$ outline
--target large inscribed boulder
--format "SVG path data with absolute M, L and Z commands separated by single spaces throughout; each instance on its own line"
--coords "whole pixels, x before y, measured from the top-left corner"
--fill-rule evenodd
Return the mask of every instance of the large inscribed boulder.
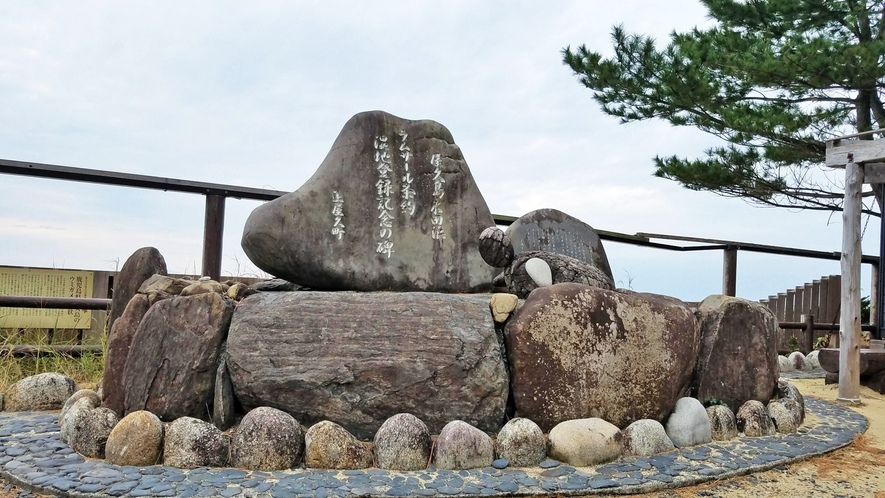
M 623 428 L 638 419 L 665 420 L 676 403 L 688 390 L 698 348 L 698 326 L 692 311 L 681 301 L 659 295 L 612 291 L 571 283 L 564 283 L 536 289 L 507 322 L 505 334 L 511 368 L 512 391 L 517 416 L 530 418 L 546 431 L 566 419 L 601 418 Z
M 478 251 L 478 239 L 482 230 L 494 223 L 491 214 L 451 133 L 439 123 L 425 120 L 411 121 L 378 111 L 357 114 L 347 122 L 325 159 L 311 178 L 297 190 L 256 208 L 245 224 L 242 247 L 251 260 L 264 271 L 312 289 L 467 292 L 491 289 L 494 270 L 484 263 Z
M 777 344 L 778 323 L 775 316 L 765 305 L 734 297 L 714 295 L 705 299 L 698 307 L 701 340 L 694 386 L 697 398 L 703 403 L 715 398 L 725 403 L 735 413 L 746 401 L 757 400 L 765 405 L 774 395 L 779 375 Z
M 495 431 L 503 425 L 509 381 L 488 304 L 489 295 L 454 295 L 434 293 L 396 293 L 316 292 L 312 291 L 261 293 L 245 298 L 236 308 L 229 332 L 227 363 L 236 397 L 245 407 L 271 406 L 290 413 L 307 426 L 325 419 L 336 422 L 361 439 L 369 439 L 387 418 L 404 411 L 422 419 L 435 434 L 450 420 L 461 419 L 486 431 Z
M 214 384 L 220 350 L 229 326 L 233 309 L 232 303 L 218 294 L 207 293 L 185 297 L 175 297 L 158 302 L 145 314 L 131 343 L 125 369 L 125 413 L 141 410 L 148 410 L 167 422 L 180 417 L 209 418 L 209 407 L 213 406 Z
M 564 255 L 587 263 L 600 270 L 613 280 L 612 272 L 599 236 L 591 226 L 567 214 L 555 209 L 546 208 L 533 211 L 522 216 L 513 222 L 505 232 L 513 244 L 513 251 L 517 254 L 530 251 L 545 251 Z

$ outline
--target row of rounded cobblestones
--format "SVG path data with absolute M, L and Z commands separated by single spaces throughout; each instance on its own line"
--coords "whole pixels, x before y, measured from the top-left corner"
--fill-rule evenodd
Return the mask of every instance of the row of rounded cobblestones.
M 575 468 L 550 460 L 544 461 L 539 469 L 490 468 L 456 471 L 428 469 L 424 471 L 347 470 L 343 471 L 306 469 L 266 472 L 213 468 L 181 469 L 160 466 L 138 467 L 117 466 L 98 460 L 86 460 L 60 441 L 56 414 L 11 413 L 0 415 L 0 474 L 18 485 L 39 493 L 78 497 L 112 496 L 117 497 L 176 496 L 182 497 L 205 496 L 239 497 L 266 496 L 278 498 L 304 496 L 491 496 L 549 494 L 637 493 L 687 485 L 759 471 L 824 453 L 845 446 L 867 427 L 866 419 L 849 408 L 808 397 L 805 408 L 817 417 L 817 421 L 808 421 L 797 433 L 710 443 L 650 457 L 623 457 L 617 461 L 593 467 Z

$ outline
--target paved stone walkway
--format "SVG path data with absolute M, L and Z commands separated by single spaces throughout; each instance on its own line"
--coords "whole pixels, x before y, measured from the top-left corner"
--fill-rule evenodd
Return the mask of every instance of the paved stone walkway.
M 277 472 L 263 472 L 215 468 L 180 469 L 160 466 L 122 467 L 95 460 L 84 459 L 60 441 L 56 414 L 26 413 L 0 414 L 0 476 L 33 492 L 48 495 L 83 497 L 211 496 L 234 497 L 268 496 L 276 498 L 308 496 L 495 496 L 556 494 L 563 495 L 582 495 L 598 493 L 630 494 L 683 486 L 760 471 L 831 451 L 849 444 L 857 434 L 867 430 L 866 418 L 840 405 L 813 398 L 806 398 L 806 410 L 814 416 L 794 434 L 755 438 L 743 438 L 680 449 L 669 453 L 640 458 L 624 457 L 615 462 L 593 467 L 576 468 L 548 460 L 536 469 L 489 468 L 458 471 L 435 470 L 404 472 L 373 469 L 342 471 L 299 469 Z

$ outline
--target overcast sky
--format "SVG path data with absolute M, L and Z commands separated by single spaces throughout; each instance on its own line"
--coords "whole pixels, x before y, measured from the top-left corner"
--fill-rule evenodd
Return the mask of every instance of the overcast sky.
M 344 123 L 357 112 L 378 109 L 409 119 L 433 119 L 453 133 L 492 212 L 516 216 L 544 207 L 560 209 L 597 228 L 624 233 L 651 232 L 834 251 L 841 250 L 841 215 L 758 208 L 740 201 L 687 190 L 673 182 L 653 177 L 652 156 L 666 155 L 698 156 L 717 140 L 695 130 L 653 121 L 624 126 L 600 111 L 591 94 L 561 62 L 561 48 L 583 44 L 609 54 L 611 26 L 622 23 L 629 31 L 652 35 L 663 44 L 670 33 L 711 23 L 696 0 L 640 1 L 575 1 L 554 3 L 449 1 L 440 3 L 395 1 L 251 2 L 4 2 L 0 9 L 0 158 L 292 191 L 305 182 L 321 162 Z M 200 271 L 204 198 L 200 196 L 0 175 L 0 265 L 112 270 L 140 246 L 157 246 L 174 274 Z M 721 291 L 722 252 L 675 253 L 608 242 L 605 247 L 618 285 L 693 301 Z M 740 252 L 738 264 L 738 296 L 757 299 L 840 270 L 837 262 Z M 224 275 L 258 274 L 239 246 L 243 223 L 257 202 L 229 199 L 227 205 L 223 259 Z M 865 232 L 864 254 L 878 253 L 878 220 L 871 221 Z M 869 272 L 865 267 L 862 293 L 869 294 Z

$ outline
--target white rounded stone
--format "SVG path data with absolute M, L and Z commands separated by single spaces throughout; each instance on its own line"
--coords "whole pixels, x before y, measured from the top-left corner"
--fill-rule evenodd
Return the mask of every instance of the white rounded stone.
M 552 272 L 547 262 L 539 258 L 531 258 L 525 262 L 525 268 L 526 272 L 539 287 L 551 286 L 553 282 L 552 276 Z

